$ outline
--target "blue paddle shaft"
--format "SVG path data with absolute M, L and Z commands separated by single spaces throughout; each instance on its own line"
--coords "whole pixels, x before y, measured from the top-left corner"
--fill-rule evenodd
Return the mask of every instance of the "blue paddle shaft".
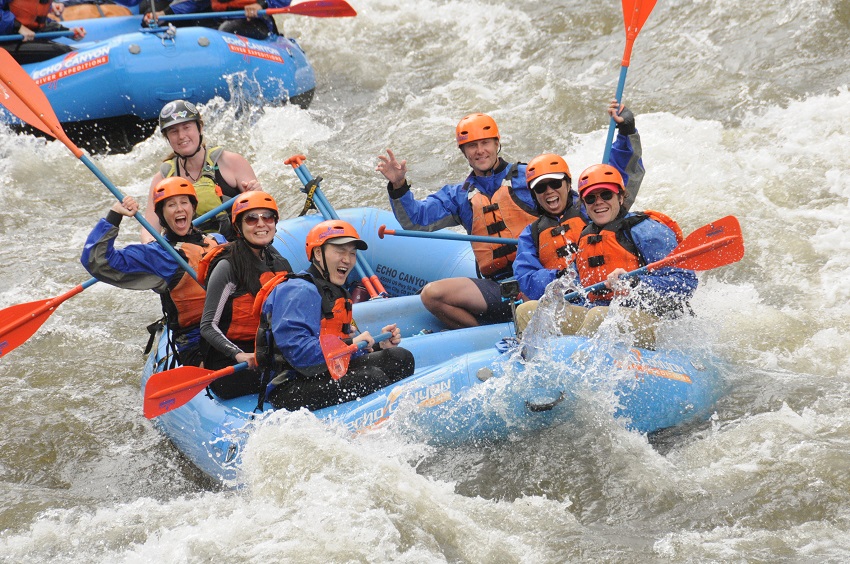
M 392 230 L 387 235 L 403 236 L 408 237 L 453 240 L 490 243 L 499 244 L 509 244 L 518 245 L 518 239 L 471 235 L 437 231 L 431 232 L 425 232 L 409 230 Z
M 142 214 L 136 213 L 134 217 L 157 241 L 178 263 L 194 279 L 198 281 L 197 274 L 186 261 L 153 227 L 144 217 Z M 120 202 L 123 202 L 124 196 L 120 191 L 84 153 L 79 158 L 101 181 Z
M 608 133 L 605 145 L 605 148 L 602 160 L 602 164 L 609 164 L 611 150 L 614 136 L 614 132 L 617 126 L 617 123 L 612 116 L 610 120 Z M 621 103 L 622 99 L 628 66 L 621 66 L 620 76 L 616 93 L 616 98 L 618 105 Z
M 313 194 L 313 200 L 318 210 L 325 220 L 335 219 L 339 219 L 338 215 L 325 197 L 318 183 Z M 362 279 L 368 279 L 374 274 L 363 256 L 358 253 L 356 257 L 355 269 L 358 276 Z M 299 179 L 305 187 L 314 179 L 304 163 L 294 169 Z

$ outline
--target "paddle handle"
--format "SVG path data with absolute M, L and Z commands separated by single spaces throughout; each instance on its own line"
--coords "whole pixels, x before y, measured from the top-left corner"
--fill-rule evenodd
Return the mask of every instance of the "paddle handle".
M 605 148 L 602 160 L 602 164 L 609 164 L 615 130 L 617 126 L 617 122 L 611 116 L 605 146 Z M 618 109 L 621 102 L 628 69 L 628 65 L 620 67 L 621 69 L 618 84 L 615 96 L 617 101 Z
M 223 211 L 229 210 L 232 207 L 236 200 L 236 198 L 231 198 L 213 209 L 193 220 L 193 225 L 198 226 L 213 218 Z

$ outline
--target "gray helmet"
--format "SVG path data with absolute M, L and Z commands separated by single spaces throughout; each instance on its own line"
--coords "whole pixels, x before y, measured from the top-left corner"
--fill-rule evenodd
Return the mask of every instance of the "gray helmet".
M 185 100 L 176 100 L 166 104 L 162 109 L 159 116 L 159 125 L 160 131 L 164 134 L 167 127 L 181 123 L 191 121 L 197 121 L 200 126 L 203 122 L 201 115 L 194 104 Z

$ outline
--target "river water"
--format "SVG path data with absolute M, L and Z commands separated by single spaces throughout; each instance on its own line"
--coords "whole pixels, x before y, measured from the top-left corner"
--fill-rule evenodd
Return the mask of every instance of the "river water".
M 727 392 L 710 420 L 648 438 L 599 412 L 539 433 L 502 442 L 443 449 L 416 444 L 389 432 L 353 439 L 300 414 L 283 414 L 253 435 L 245 456 L 245 489 L 227 491 L 203 477 L 142 417 L 139 383 L 147 325 L 158 317 L 157 297 L 97 285 L 62 305 L 32 339 L 0 360 L 0 380 L 7 401 L 0 416 L 0 560 L 10 562 L 436 562 L 841 562 L 850 559 L 850 245 L 850 187 L 845 146 L 850 145 L 849 0 L 792 0 L 784 2 L 659 1 L 635 44 L 624 95 L 642 135 L 647 173 L 635 209 L 660 209 L 677 218 L 686 232 L 731 213 L 742 223 L 747 253 L 740 263 L 703 274 L 693 308 L 712 331 L 697 336 L 730 363 Z M 240 112 L 218 100 L 205 106 L 209 139 L 245 154 L 289 217 L 301 209 L 300 184 L 283 159 L 304 152 L 334 206 L 388 205 L 375 156 L 388 146 L 409 162 L 411 183 L 419 196 L 466 175 L 465 163 L 453 143 L 454 124 L 466 113 L 485 110 L 498 120 L 506 158 L 525 161 L 546 150 L 564 154 L 575 174 L 601 158 L 608 124 L 602 111 L 615 90 L 625 38 L 621 6 L 610 0 L 538 1 L 352 0 L 360 15 L 352 19 L 285 18 L 286 32 L 298 34 L 319 77 L 316 98 L 309 111 L 290 107 Z M 88 278 L 77 260 L 85 235 L 112 203 L 108 191 L 64 146 L 0 130 L 0 308 L 60 294 Z M 126 154 L 94 159 L 122 190 L 142 198 L 167 146 L 155 136 Z M 120 243 L 134 242 L 138 228 L 126 224 Z

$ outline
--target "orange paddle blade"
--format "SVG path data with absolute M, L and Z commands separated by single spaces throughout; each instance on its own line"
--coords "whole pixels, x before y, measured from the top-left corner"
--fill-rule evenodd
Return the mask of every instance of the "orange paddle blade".
M 728 216 L 710 223 L 694 231 L 664 259 L 654 264 L 654 268 L 669 266 L 698 271 L 708 270 L 737 262 L 744 256 L 744 246 L 739 221 L 733 216 Z
M 89 285 L 78 285 L 61 296 L 15 305 L 0 311 L 0 357 L 21 345 L 29 339 L 55 310 L 59 305 L 71 297 L 83 291 Z
M 288 13 L 316 17 L 352 17 L 357 15 L 356 11 L 344 0 L 317 0 L 313 1 L 308 1 L 282 8 L 265 9 L 265 13 L 269 15 Z
M 624 23 L 627 37 L 633 34 L 635 36 L 639 33 L 656 4 L 656 0 L 622 0 L 622 5 L 624 17 Z
M 149 419 L 163 414 L 187 403 L 216 379 L 232 374 L 249 366 L 244 362 L 215 371 L 192 366 L 184 366 L 151 375 L 145 386 L 143 408 L 145 417 Z
M 30 76 L 14 59 L 5 49 L 0 49 L 0 103 L 21 120 L 51 136 L 55 137 L 71 148 L 75 155 L 79 157 L 82 153 L 78 148 L 74 147 L 66 135 L 45 94 Z
M 0 357 L 21 345 L 30 338 L 54 311 L 56 307 L 43 308 L 53 299 L 47 299 L 13 306 L 0 312 L 0 353 Z
M 350 362 L 351 354 L 358 349 L 357 345 L 346 345 L 340 337 L 332 335 L 320 335 L 320 344 L 330 375 L 334 380 L 338 380 L 346 374 Z

